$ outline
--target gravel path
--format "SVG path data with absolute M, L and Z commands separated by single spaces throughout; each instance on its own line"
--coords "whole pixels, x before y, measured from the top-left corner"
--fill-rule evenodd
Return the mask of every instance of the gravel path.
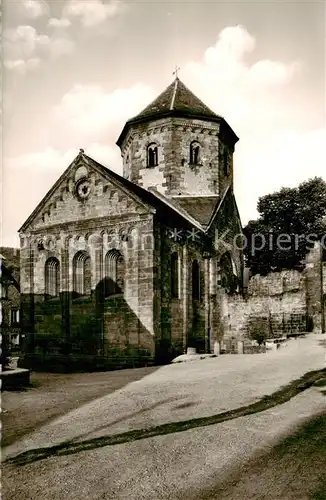
M 158 367 L 146 367 L 142 368 L 107 372 L 63 374 L 32 372 L 30 378 L 32 386 L 23 391 L 16 392 L 4 391 L 1 398 L 2 414 L 2 448 L 9 445 L 48 422 L 53 420 L 86 403 L 120 389 L 128 384 L 156 371 Z
M 3 458 L 13 457 L 26 451 L 74 441 L 81 452 L 63 450 L 61 456 L 54 456 L 22 465 L 5 464 L 3 476 L 5 498 L 9 500 L 24 499 L 114 499 L 155 500 L 189 498 L 222 481 L 258 452 L 269 449 L 298 425 L 325 409 L 325 398 L 320 388 L 314 387 L 283 404 L 262 412 L 218 424 L 112 446 L 87 447 L 85 441 L 112 435 L 136 429 L 144 429 L 161 424 L 211 415 L 250 404 L 273 392 L 309 371 L 325 368 L 325 351 L 321 343 L 325 336 L 310 335 L 304 338 L 291 341 L 279 351 L 258 355 L 225 356 L 177 365 L 166 366 L 110 394 L 82 406 L 53 421 L 3 450 Z

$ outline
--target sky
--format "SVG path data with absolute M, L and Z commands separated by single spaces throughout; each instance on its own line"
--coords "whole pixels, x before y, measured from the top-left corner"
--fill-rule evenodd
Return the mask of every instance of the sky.
M 115 144 L 126 120 L 138 113 L 174 80 L 173 72 L 176 65 L 180 67 L 179 78 L 216 113 L 224 117 L 239 137 L 234 156 L 234 189 L 243 225 L 258 216 L 256 209 L 258 198 L 286 186 L 292 187 L 317 175 L 326 180 L 325 146 L 326 142 L 325 96 L 326 40 L 326 5 L 324 1 L 210 1 L 181 1 L 51 0 L 3 0 L 3 56 L 2 219 L 1 244 L 7 246 L 19 246 L 17 231 L 46 193 L 83 147 L 89 156 L 122 175 L 122 163 L 119 149 Z

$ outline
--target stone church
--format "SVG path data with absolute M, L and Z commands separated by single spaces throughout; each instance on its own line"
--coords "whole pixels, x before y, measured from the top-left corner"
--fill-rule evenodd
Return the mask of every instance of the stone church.
M 46 362 L 49 369 L 64 358 L 79 366 L 77 360 L 88 360 L 90 366 L 115 366 L 113 360 L 125 366 L 138 366 L 146 362 L 165 362 L 192 346 L 199 352 L 212 352 L 215 341 L 223 338 L 220 294 L 241 292 L 243 270 L 242 253 L 234 241 L 243 232 L 233 191 L 233 154 L 238 138 L 226 120 L 212 111 L 177 78 L 140 113 L 127 121 L 117 141 L 123 161 L 123 176 L 119 175 L 90 157 L 82 150 L 45 196 L 20 229 L 22 325 L 24 348 L 22 365 L 31 366 Z

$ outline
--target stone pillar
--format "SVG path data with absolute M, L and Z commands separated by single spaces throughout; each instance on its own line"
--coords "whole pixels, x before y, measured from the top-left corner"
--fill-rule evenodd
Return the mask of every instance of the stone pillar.
M 154 246 L 153 229 L 150 223 L 141 229 L 141 246 L 139 254 L 140 257 L 139 262 L 139 283 L 138 287 L 139 299 L 139 318 L 143 326 L 147 331 L 147 332 L 153 336 L 153 308 L 154 295 L 153 284 L 153 268 Z
M 214 351 L 214 343 L 217 338 L 217 319 L 217 302 L 216 298 L 217 288 L 217 265 L 216 258 L 215 256 L 210 259 L 209 264 L 209 332 L 210 334 L 208 350 L 210 352 Z
M 104 339 L 104 285 L 103 281 L 104 277 L 103 266 L 103 236 L 98 235 L 93 237 L 92 242 L 93 248 L 91 249 L 94 260 L 94 290 L 95 312 L 98 330 L 98 333 L 100 336 L 98 347 L 98 351 L 104 355 L 105 344 Z
M 132 328 L 128 333 L 128 340 L 130 344 L 135 346 L 139 345 L 141 325 L 139 318 L 139 291 L 140 271 L 139 266 L 140 266 L 141 232 L 140 234 L 141 228 L 138 226 L 132 229 L 129 233 L 125 264 L 125 291 L 124 296 L 128 307 L 136 318 Z
M 321 329 L 322 333 L 326 333 L 326 238 L 324 238 L 321 243 L 320 248 L 320 268 L 321 288 Z
M 313 319 L 313 331 L 317 332 L 321 330 L 322 304 L 322 292 L 321 261 L 320 243 L 315 243 L 314 247 L 308 254 L 306 258 L 305 280 L 306 288 L 306 299 L 307 315 Z
M 224 289 L 220 287 L 218 291 L 219 308 L 220 324 L 220 338 L 221 338 L 228 334 L 229 330 L 228 323 L 228 301 L 226 293 Z
M 70 273 L 69 266 L 69 243 L 67 238 L 61 238 L 61 247 L 60 251 L 61 255 L 60 276 L 60 286 L 61 308 L 62 314 L 61 312 L 62 321 L 61 326 L 62 336 L 65 340 L 67 344 L 70 342 L 70 310 L 71 292 L 69 289 L 69 277 Z
M 220 343 L 219 341 L 215 341 L 214 344 L 213 351 L 214 355 L 218 356 L 219 354 L 220 356 Z
M 182 294 L 183 316 L 183 348 L 186 353 L 187 344 L 188 324 L 188 315 L 189 293 L 189 288 L 188 265 L 188 256 L 187 247 L 185 244 L 182 249 Z
M 210 353 L 210 265 L 211 259 L 204 259 L 204 271 L 205 293 L 204 300 L 205 306 L 205 351 Z
M 162 289 L 161 285 L 162 281 L 161 270 L 161 261 L 160 257 L 161 243 L 161 236 L 160 231 L 158 226 L 154 226 L 154 243 L 153 266 L 154 300 L 153 306 L 154 324 L 154 334 L 155 346 L 157 346 L 161 338 L 161 297 Z
M 217 279 L 216 260 L 213 256 L 213 258 L 209 259 L 209 291 L 210 295 L 216 295 Z

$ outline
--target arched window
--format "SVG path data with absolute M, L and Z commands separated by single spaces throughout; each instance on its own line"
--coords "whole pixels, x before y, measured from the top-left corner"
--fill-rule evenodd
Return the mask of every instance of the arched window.
M 179 264 L 178 253 L 174 251 L 171 255 L 171 296 L 175 298 L 179 298 Z
M 114 294 L 123 293 L 124 287 L 124 277 L 125 269 L 123 256 L 119 250 L 113 249 L 106 254 L 105 261 L 105 296 L 109 296 Z
M 192 299 L 195 300 L 199 300 L 200 298 L 200 269 L 199 264 L 197 260 L 194 260 L 192 264 Z
M 73 288 L 76 293 L 80 295 L 91 295 L 91 262 L 90 257 L 88 253 L 84 251 L 80 251 L 74 256 L 73 263 Z
M 60 287 L 60 265 L 58 259 L 52 257 L 46 260 L 45 267 L 45 294 L 49 296 L 55 297 L 59 295 Z
M 154 167 L 158 165 L 158 148 L 156 144 L 157 143 L 151 143 L 147 148 L 147 167 Z
M 193 165 L 198 165 L 200 162 L 200 145 L 197 141 L 193 141 L 190 145 L 190 164 Z
M 236 273 L 236 269 L 233 261 L 230 254 L 227 252 L 222 255 L 220 262 L 220 267 L 221 285 L 229 295 L 235 293 L 238 289 L 238 279 Z

